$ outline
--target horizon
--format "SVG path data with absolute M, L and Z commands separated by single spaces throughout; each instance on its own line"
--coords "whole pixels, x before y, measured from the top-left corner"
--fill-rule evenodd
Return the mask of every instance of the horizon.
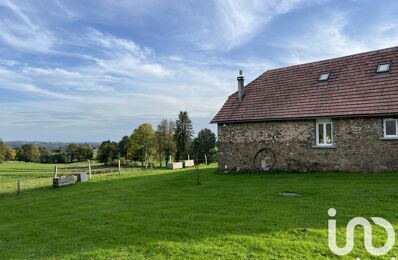
M 101 143 L 101 141 L 99 142 L 74 142 L 56 141 L 42 141 L 22 140 L 1 140 L 4 141 L 6 143 L 16 142 L 27 143 L 58 143 L 69 144 L 73 143 L 78 144 L 96 144 Z M 103 140 L 106 141 L 108 140 Z
M 200 1 L 176 1 L 170 4 L 159 0 L 146 1 L 142 0 L 117 2 L 106 0 L 77 2 L 62 0 L 49 2 L 0 0 L 0 110 L 0 139 L 5 141 L 34 140 L 29 142 L 99 143 L 105 140 L 119 141 L 125 135 L 129 136 L 139 124 L 150 123 L 155 128 L 162 119 L 175 120 L 179 111 L 187 111 L 192 119 L 195 136 L 202 128 L 208 128 L 216 133 L 216 125 L 209 123 L 230 95 L 236 91 L 238 71 L 242 68 L 246 85 L 267 70 L 381 49 L 398 45 L 398 19 L 395 14 L 398 9 L 398 3 L 393 1 L 352 1 L 310 0 L 254 1 L 249 4 L 242 0 Z

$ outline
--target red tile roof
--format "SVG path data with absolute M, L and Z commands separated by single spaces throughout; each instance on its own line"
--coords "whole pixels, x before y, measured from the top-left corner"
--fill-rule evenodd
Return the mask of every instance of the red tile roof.
M 246 86 L 243 100 L 239 102 L 237 98 L 237 92 L 229 96 L 222 108 L 213 119 L 212 123 L 277 120 L 299 119 L 322 117 L 338 117 L 398 114 L 398 47 L 385 49 L 338 58 L 282 68 L 267 71 Z M 386 73 L 376 73 L 378 63 L 391 62 L 390 71 Z M 322 72 L 331 72 L 328 82 L 319 82 L 318 78 Z

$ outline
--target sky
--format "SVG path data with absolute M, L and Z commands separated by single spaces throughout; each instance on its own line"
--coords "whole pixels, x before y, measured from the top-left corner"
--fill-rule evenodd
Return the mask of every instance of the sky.
M 216 131 L 216 125 L 208 124 L 230 94 L 236 91 L 238 71 L 242 69 L 247 83 L 269 69 L 336 57 L 398 45 L 398 0 L 334 0 L 215 0 L 211 1 L 175 0 L 171 1 L 151 0 L 25 0 L 0 0 L 0 138 L 7 140 L 84 142 L 97 142 L 110 139 L 116 141 L 131 133 L 141 123 L 150 122 L 155 128 L 162 118 L 175 120 L 179 111 L 186 110 L 190 114 L 195 132 L 206 127 Z

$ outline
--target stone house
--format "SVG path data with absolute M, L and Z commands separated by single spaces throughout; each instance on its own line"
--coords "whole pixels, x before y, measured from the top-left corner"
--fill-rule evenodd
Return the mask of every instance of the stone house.
M 379 171 L 398 170 L 398 47 L 385 49 L 338 58 L 282 68 L 267 71 L 244 87 L 244 76 L 238 76 L 238 91 L 229 96 L 227 100 L 212 121 L 218 125 L 219 169 L 256 169 L 254 157 L 261 148 L 270 148 L 276 158 L 274 167 L 278 169 L 303 171 L 312 170 L 351 171 Z

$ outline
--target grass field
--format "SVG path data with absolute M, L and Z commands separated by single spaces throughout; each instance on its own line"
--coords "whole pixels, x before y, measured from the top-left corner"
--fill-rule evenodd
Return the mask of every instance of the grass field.
M 0 259 L 18 258 L 49 259 L 174 259 L 196 258 L 201 259 L 239 259 L 250 258 L 273 259 L 314 259 L 334 257 L 327 245 L 327 210 L 332 207 L 337 209 L 338 236 L 340 245 L 344 245 L 346 224 L 353 217 L 362 216 L 368 219 L 372 216 L 384 217 L 398 228 L 397 202 L 398 198 L 398 174 L 297 173 L 239 174 L 226 175 L 218 172 L 215 166 L 200 167 L 202 185 L 196 185 L 195 171 L 191 169 L 172 171 L 163 170 L 143 171 L 125 170 L 122 175 L 112 174 L 95 175 L 91 181 L 57 189 L 51 188 L 50 184 L 26 189 L 18 196 L 13 192 L 0 193 Z M 362 232 L 357 232 L 355 250 L 346 258 L 353 259 L 358 256 L 368 260 L 369 255 L 364 248 Z M 19 174 L 35 172 L 39 174 L 53 167 L 23 163 L 18 166 Z M 380 246 L 385 242 L 385 233 L 379 229 L 374 229 L 374 244 Z M 12 165 L 0 163 L 0 175 L 14 174 Z M 286 191 L 301 193 L 302 197 L 283 197 L 279 194 Z M 388 256 L 398 255 L 398 251 L 395 246 Z
M 19 162 L 7 162 L 0 164 L 0 194 L 3 193 L 17 192 L 17 183 L 18 175 L 21 179 L 21 186 L 22 190 L 44 187 L 48 187 L 48 183 L 52 183 L 52 178 L 54 174 L 54 170 L 55 164 L 42 164 Z M 57 164 L 58 170 L 58 174 L 61 175 L 75 174 L 81 172 L 88 172 L 88 162 L 75 162 L 77 163 L 61 164 Z M 117 167 L 106 167 L 102 164 L 95 161 L 91 161 L 92 174 L 105 173 L 113 173 L 118 171 Z

